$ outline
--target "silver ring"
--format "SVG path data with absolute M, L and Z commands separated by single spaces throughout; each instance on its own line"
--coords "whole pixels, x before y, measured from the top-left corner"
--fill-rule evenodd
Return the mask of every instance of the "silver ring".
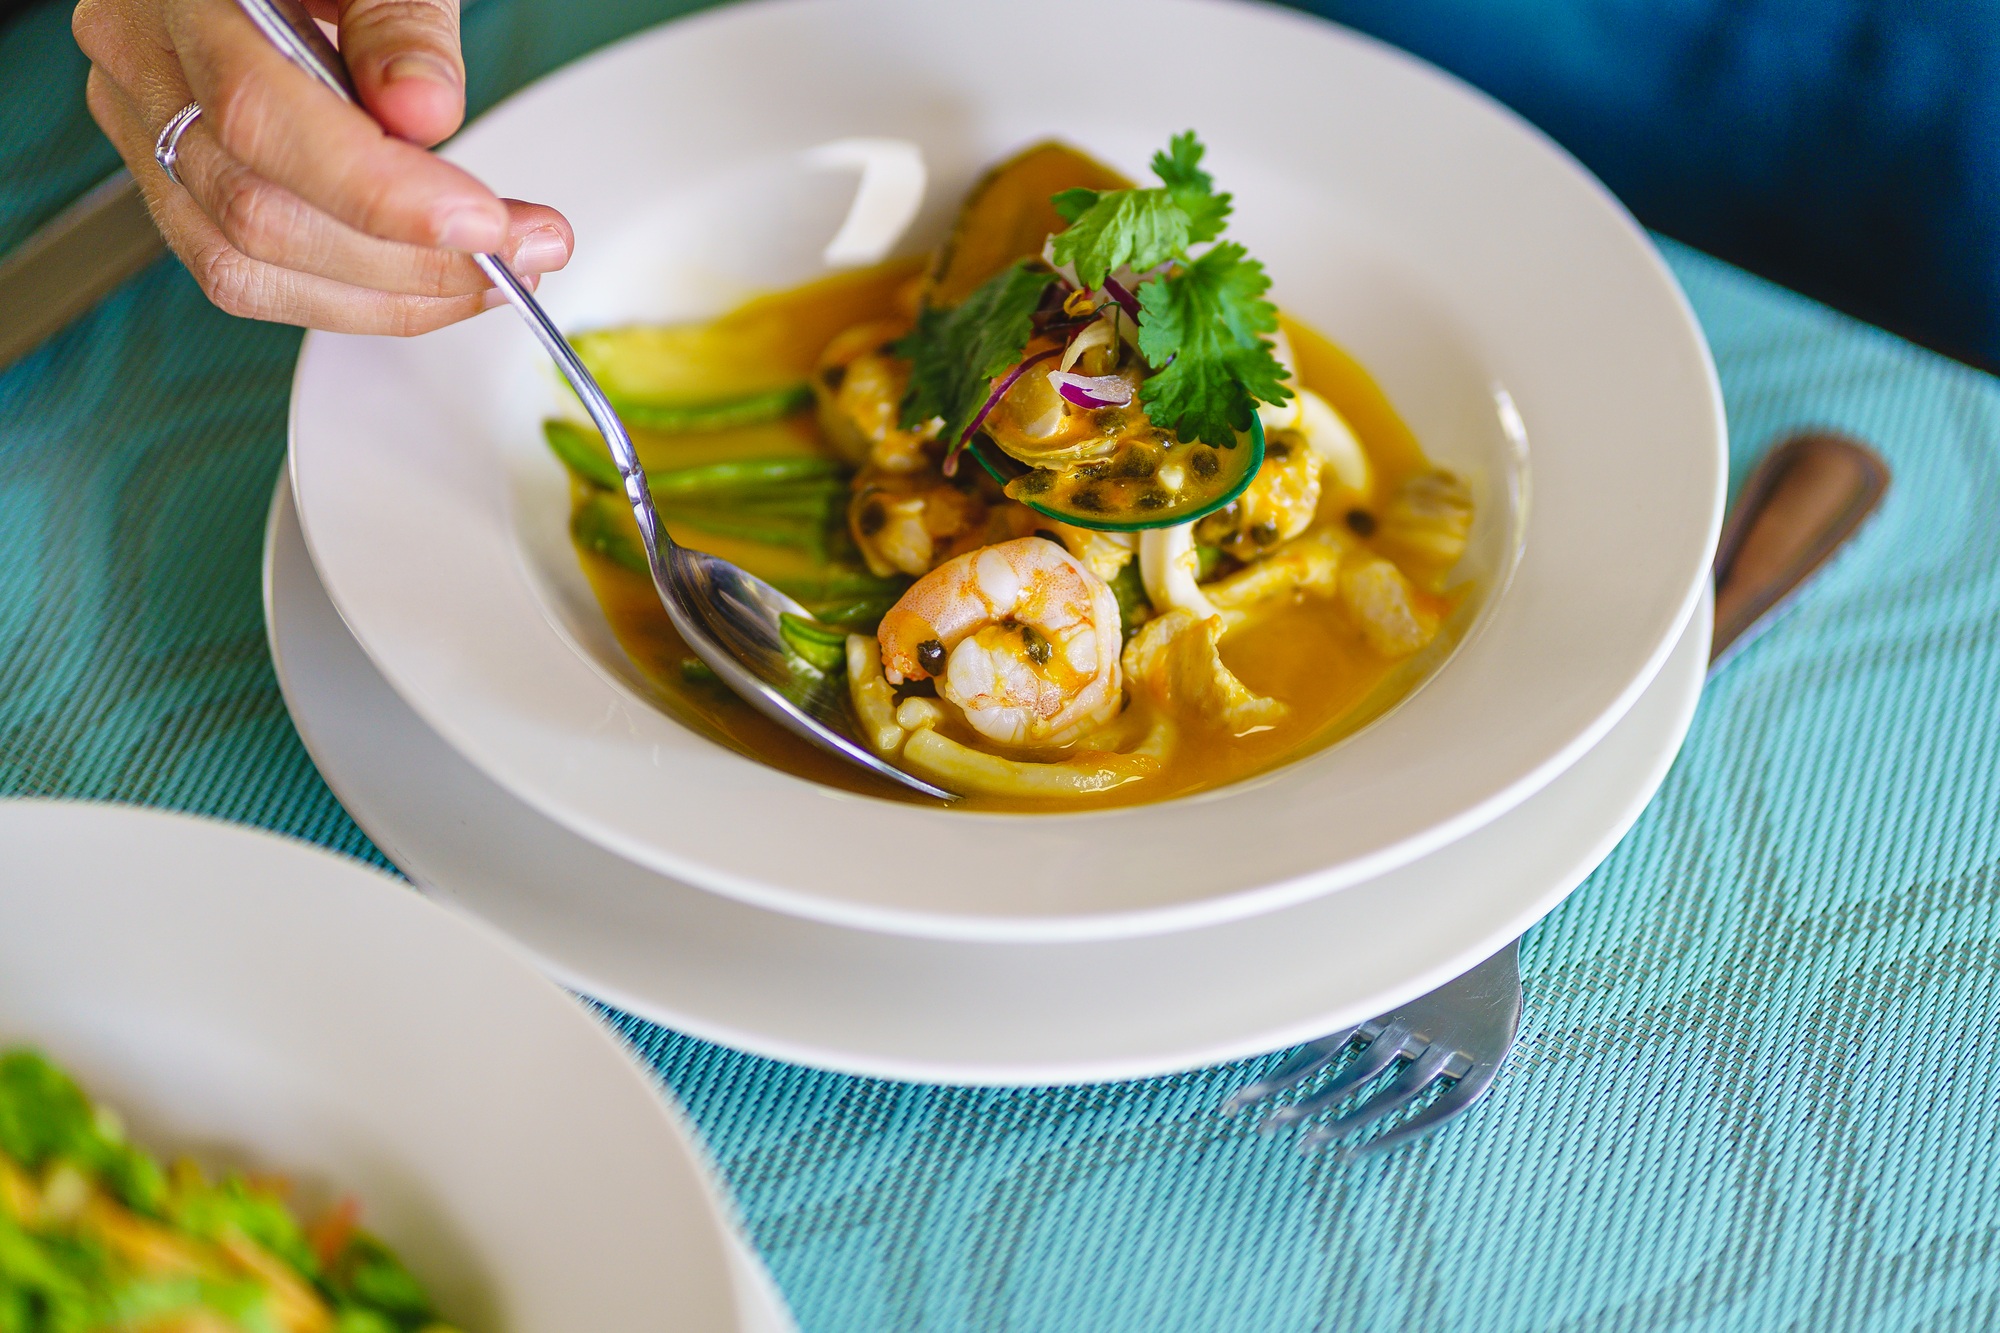
M 155 159 L 171 181 L 178 185 L 182 184 L 177 169 L 180 139 L 202 112 L 202 108 L 198 101 L 191 101 L 169 120 L 157 138 L 154 153 Z

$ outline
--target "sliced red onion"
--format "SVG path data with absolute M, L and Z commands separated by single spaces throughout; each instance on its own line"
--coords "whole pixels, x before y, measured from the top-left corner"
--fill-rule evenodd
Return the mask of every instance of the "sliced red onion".
M 1087 376 L 1061 371 L 1052 371 L 1049 376 L 1050 382 L 1064 399 L 1074 405 L 1085 408 L 1120 407 L 1128 405 L 1134 396 L 1134 387 L 1130 380 L 1118 375 Z
M 1107 275 L 1103 283 L 1103 288 L 1124 310 L 1135 323 L 1141 318 L 1141 307 L 1137 298 L 1121 284 Z
M 998 381 L 987 399 L 953 446 L 942 467 L 943 475 L 955 476 L 960 452 L 994 408 L 1027 370 L 1042 361 L 1058 356 L 1061 348 L 1051 348 L 1024 360 Z

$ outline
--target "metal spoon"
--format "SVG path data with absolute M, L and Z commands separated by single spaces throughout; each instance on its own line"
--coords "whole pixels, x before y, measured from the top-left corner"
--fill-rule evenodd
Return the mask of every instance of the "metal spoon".
M 903 786 L 937 799 L 954 800 L 957 796 L 891 766 L 855 739 L 844 677 L 817 672 L 787 652 L 779 631 L 782 614 L 812 619 L 805 608 L 770 585 L 725 560 L 675 544 L 660 521 L 640 459 L 606 395 L 530 291 L 496 254 L 481 254 L 474 260 L 515 308 L 577 394 L 611 450 L 638 525 L 655 589 L 676 631 L 693 651 L 737 694 L 790 732 Z M 238 0 L 241 8 L 281 53 L 352 104 L 360 104 L 342 57 L 296 0 Z

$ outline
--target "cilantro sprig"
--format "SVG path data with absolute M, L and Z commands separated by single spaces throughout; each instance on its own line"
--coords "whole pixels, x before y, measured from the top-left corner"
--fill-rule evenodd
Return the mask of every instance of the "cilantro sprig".
M 1141 384 L 1141 397 L 1152 423 L 1170 428 L 1181 438 L 1233 447 L 1237 431 L 1248 431 L 1257 402 L 1280 403 L 1291 395 L 1282 382 L 1285 372 L 1262 335 L 1277 329 L 1277 311 L 1263 296 L 1271 284 L 1261 265 L 1234 242 L 1221 242 L 1171 276 L 1146 282 L 1137 290 L 1142 309 L 1138 330 L 1139 348 L 1151 364 L 1165 367 Z
M 1260 402 L 1281 403 L 1291 396 L 1268 337 L 1278 327 L 1275 307 L 1264 298 L 1270 284 L 1262 265 L 1236 243 L 1219 241 L 1234 204 L 1200 165 L 1206 150 L 1192 130 L 1176 136 L 1150 163 L 1160 186 L 1109 191 L 1070 189 L 1050 200 L 1069 226 L 1054 237 L 1050 256 L 1058 266 L 1072 266 L 1079 283 L 1095 290 L 1120 268 L 1145 276 L 1137 289 L 1139 349 L 1156 372 L 1140 384 L 1139 399 L 1154 424 L 1186 440 L 1232 448 Z M 923 309 L 915 328 L 895 349 L 912 363 L 910 386 L 902 404 L 901 423 L 908 430 L 942 417 L 942 438 L 954 453 L 992 395 L 992 382 L 1019 364 L 1033 333 L 1033 316 L 1057 276 L 1025 259 L 1000 272 L 956 307 Z M 1215 242 L 1197 258 L 1190 249 Z
M 1054 238 L 1053 257 L 1057 264 L 1074 264 L 1079 279 L 1086 287 L 1099 288 L 1108 274 L 1123 266 L 1140 273 L 1172 260 L 1185 259 L 1190 246 L 1218 238 L 1232 209 L 1232 195 L 1215 193 L 1212 178 L 1198 166 L 1206 150 L 1191 130 L 1171 139 L 1168 150 L 1155 154 L 1151 164 L 1163 187 L 1102 192 L 1085 189 L 1065 190 L 1050 201 L 1071 226 Z
M 901 428 L 913 431 L 934 418 L 944 419 L 940 437 L 953 453 L 990 395 L 991 381 L 1018 365 L 1032 335 L 1032 318 L 1055 275 L 1023 259 L 994 276 L 954 308 L 924 307 L 913 330 L 895 345 L 895 353 L 910 360 L 913 372 L 901 408 Z

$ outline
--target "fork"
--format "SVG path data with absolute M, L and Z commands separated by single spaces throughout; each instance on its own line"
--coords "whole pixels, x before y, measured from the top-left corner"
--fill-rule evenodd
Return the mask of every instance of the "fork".
M 1359 1057 L 1311 1094 L 1268 1111 L 1258 1128 L 1267 1135 L 1315 1117 L 1362 1092 L 1356 1104 L 1299 1136 L 1300 1150 L 1311 1151 L 1346 1135 L 1391 1126 L 1342 1149 L 1342 1158 L 1382 1152 L 1425 1135 L 1474 1106 L 1489 1091 L 1513 1046 L 1524 1004 L 1517 939 L 1458 978 L 1382 1016 L 1308 1043 L 1269 1075 L 1238 1090 L 1223 1103 L 1222 1113 L 1233 1114 L 1301 1087 L 1354 1048 Z M 1885 495 L 1891 478 L 1887 466 L 1864 445 L 1831 433 L 1811 432 L 1791 437 L 1771 450 L 1746 482 L 1719 543 L 1715 564 L 1715 627 L 1709 669 L 1710 679 L 1789 604 L 1796 593 L 1859 528 Z M 1387 1084 L 1369 1086 L 1400 1064 Z

